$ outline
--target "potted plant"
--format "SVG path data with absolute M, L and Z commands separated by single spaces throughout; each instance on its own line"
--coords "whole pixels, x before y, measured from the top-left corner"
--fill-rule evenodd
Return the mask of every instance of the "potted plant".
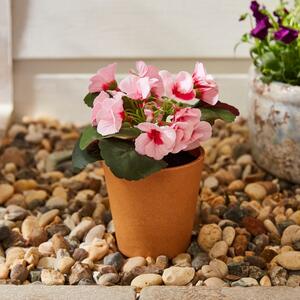
M 89 92 L 84 101 L 92 109 L 91 118 L 91 125 L 85 128 L 73 152 L 73 164 L 76 169 L 82 169 L 89 163 L 102 160 L 104 169 L 112 214 L 116 230 L 116 237 L 120 251 L 128 256 L 150 256 L 155 257 L 162 254 L 172 257 L 186 250 L 190 241 L 204 156 L 203 150 L 199 143 L 208 139 L 212 133 L 211 125 L 217 117 L 231 123 L 239 113 L 235 108 L 219 101 L 218 86 L 211 76 L 206 74 L 203 64 L 197 62 L 193 74 L 183 71 L 174 76 L 168 71 L 160 71 L 155 67 L 140 61 L 135 64 L 137 70 L 133 71 L 118 84 L 115 78 L 116 64 L 112 64 L 99 70 L 90 80 Z
M 300 40 L 299 36 L 300 24 L 300 1 L 298 0 L 292 8 L 288 8 L 286 1 L 281 1 L 277 9 L 272 13 L 256 1 L 252 1 L 250 7 L 252 13 L 241 16 L 240 20 L 244 20 L 249 16 L 252 28 L 251 32 L 243 35 L 242 42 L 251 43 L 250 53 L 254 67 L 250 73 L 250 100 L 249 121 L 250 137 L 253 156 L 259 165 L 280 178 L 300 183 L 300 66 Z

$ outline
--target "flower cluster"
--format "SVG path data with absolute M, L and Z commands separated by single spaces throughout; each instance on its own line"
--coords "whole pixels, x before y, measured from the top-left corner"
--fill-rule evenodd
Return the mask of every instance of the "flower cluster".
M 207 140 L 212 135 L 212 125 L 215 119 L 222 119 L 228 122 L 233 121 L 239 113 L 237 109 L 219 101 L 219 92 L 218 87 L 212 76 L 207 73 L 202 63 L 197 62 L 192 73 L 182 71 L 175 75 L 165 70 L 161 70 L 140 60 L 136 64 L 136 70 L 131 70 L 129 74 L 118 83 L 116 79 L 116 64 L 111 64 L 102 68 L 90 79 L 89 92 L 83 101 L 91 108 L 91 124 L 83 131 L 80 140 L 73 153 L 73 160 L 78 168 L 84 167 L 87 163 L 96 160 L 103 159 L 116 176 L 132 180 L 140 179 L 169 165 L 167 160 L 199 147 L 201 142 Z M 89 151 L 96 145 L 101 154 L 91 156 Z
M 136 63 L 136 70 L 132 72 L 117 84 L 115 77 L 116 64 L 112 64 L 99 70 L 97 74 L 91 78 L 91 83 L 89 87 L 90 92 L 100 92 L 94 100 L 92 111 L 92 125 L 97 127 L 98 134 L 105 136 L 118 133 L 124 123 L 134 126 L 142 132 L 135 140 L 135 150 L 140 154 L 159 160 L 170 153 L 177 153 L 183 150 L 190 150 L 199 146 L 200 142 L 208 139 L 211 135 L 212 129 L 209 123 L 201 120 L 201 112 L 199 108 L 186 107 L 190 101 L 196 101 L 198 96 L 205 102 L 214 106 L 218 100 L 218 87 L 212 76 L 207 74 L 202 63 L 197 63 L 193 74 L 183 71 L 174 76 L 166 70 L 160 71 L 155 67 L 140 61 Z
M 274 12 L 270 12 L 256 1 L 252 1 L 250 5 L 251 15 L 247 13 L 241 16 L 239 20 L 243 20 L 250 16 L 252 29 L 249 33 L 243 34 L 242 41 L 251 43 L 254 38 L 250 53 L 255 65 L 263 75 L 262 80 L 268 83 L 272 81 L 280 81 L 296 85 L 300 85 L 300 78 L 299 74 L 300 68 L 300 57 L 299 53 L 300 43 L 299 35 L 300 27 L 300 4 L 296 1 L 294 9 L 288 10 L 283 0 L 280 5 Z M 252 18 L 255 22 L 255 26 L 253 26 Z

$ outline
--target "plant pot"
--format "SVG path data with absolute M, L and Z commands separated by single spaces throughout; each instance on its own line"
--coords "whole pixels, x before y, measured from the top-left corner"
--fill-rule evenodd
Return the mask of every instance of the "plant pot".
M 278 82 L 273 82 L 268 85 L 263 83 L 255 72 L 251 71 L 250 76 L 250 91 L 249 96 L 250 100 L 249 121 L 250 138 L 253 157 L 260 166 L 280 178 L 291 181 L 296 183 L 300 183 L 300 86 L 293 86 Z
M 155 258 L 160 255 L 166 255 L 171 258 L 185 251 L 189 245 L 193 226 L 196 209 L 196 204 L 199 191 L 199 187 L 204 158 L 204 152 L 202 148 L 197 149 L 197 158 L 190 163 L 181 166 L 164 169 L 145 178 L 137 181 L 130 181 L 118 178 L 114 175 L 105 164 L 104 169 L 112 215 L 114 222 L 118 247 L 123 254 L 129 257 L 138 256 L 150 256 Z

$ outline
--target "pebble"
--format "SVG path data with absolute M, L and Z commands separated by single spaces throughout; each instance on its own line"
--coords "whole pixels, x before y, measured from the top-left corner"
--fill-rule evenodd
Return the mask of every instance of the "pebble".
M 231 246 L 234 240 L 235 236 L 235 230 L 234 228 L 230 226 L 226 226 L 223 230 L 223 235 L 222 233 L 223 239 L 222 237 L 223 241 L 225 241 L 229 248 Z
M 260 280 L 260 282 L 259 282 L 261 286 L 268 287 L 272 286 L 271 280 L 270 279 L 268 275 L 264 275 Z
M 186 253 L 183 253 L 179 254 L 171 260 L 174 266 L 186 267 L 190 267 L 191 265 L 191 258 L 190 254 Z
M 162 279 L 165 285 L 172 285 L 183 286 L 187 284 L 194 278 L 195 272 L 194 268 L 190 267 L 179 267 L 173 266 L 168 268 L 163 271 Z
M 65 279 L 64 275 L 59 272 L 55 270 L 47 269 L 43 269 L 41 272 L 41 280 L 43 284 L 48 285 L 62 285 L 65 283 Z
M 89 259 L 92 261 L 96 261 L 101 259 L 108 253 L 109 247 L 106 241 L 104 240 L 94 240 L 93 244 L 92 244 L 86 248 L 87 252 L 89 253 L 88 258 Z
M 87 234 L 84 240 L 87 243 L 91 243 L 95 238 L 98 239 L 102 239 L 105 232 L 105 226 L 101 224 L 102 225 L 97 225 L 90 229 Z
M 141 289 L 148 286 L 159 285 L 160 285 L 163 283 L 162 276 L 158 274 L 141 274 L 133 279 L 130 285 L 138 289 Z
M 244 181 L 240 180 L 235 180 L 231 182 L 228 186 L 228 190 L 232 192 L 238 191 L 242 191 L 245 187 L 245 185 Z
M 114 252 L 116 253 L 112 253 L 104 257 L 103 263 L 106 265 L 110 265 L 112 266 L 117 270 L 115 271 L 120 271 L 124 263 L 124 259 L 120 252 Z
M 257 286 L 259 285 L 256 279 L 249 277 L 245 277 L 247 278 L 242 278 L 239 280 L 232 282 L 231 286 L 234 287 L 238 286 L 242 287 L 246 287 Z
M 203 250 L 208 252 L 214 245 L 214 244 L 222 239 L 222 231 L 220 227 L 218 225 L 214 224 L 206 224 L 205 226 L 204 224 L 200 230 L 198 237 L 198 241 L 197 239 L 199 245 Z
M 196 269 L 197 270 L 199 270 L 203 265 L 207 265 L 209 263 L 210 259 L 207 253 L 201 252 L 202 253 L 198 253 L 193 259 L 191 263 L 192 267 Z
M 25 193 L 25 202 L 27 206 L 29 209 L 33 209 L 39 206 L 42 206 L 44 203 L 47 197 L 48 196 L 46 191 L 42 190 L 30 190 Z
M 205 187 L 209 188 L 213 190 L 217 188 L 219 184 L 219 182 L 217 178 L 213 176 L 211 176 L 207 177 L 204 181 L 204 187 Z
M 288 218 L 291 220 L 295 222 L 295 224 L 300 225 L 300 212 L 299 210 L 295 212 Z
M 9 267 L 16 261 L 24 258 L 25 252 L 24 248 L 18 247 L 12 247 L 7 249 L 5 255 L 6 253 L 6 263 Z
M 27 240 L 30 245 L 34 246 L 38 246 L 42 243 L 46 241 L 47 241 L 47 233 L 39 226 L 37 218 L 33 216 L 28 216 L 24 221 L 22 224 L 22 228 L 21 228 L 24 239 Z
M 279 266 L 274 266 L 269 270 L 269 274 L 271 281 L 272 285 L 277 286 L 283 286 L 286 284 L 287 278 L 287 271 L 283 268 Z
M 222 261 L 217 259 L 214 259 L 210 261 L 209 265 L 206 265 L 202 266 L 201 270 L 203 275 L 207 278 L 213 277 L 224 278 L 228 273 L 228 268 L 226 264 Z
M 73 254 L 73 258 L 77 261 L 81 261 L 88 257 L 89 253 L 85 250 L 81 248 L 76 248 Z
M 267 196 L 267 192 L 265 188 L 261 185 L 257 183 L 250 183 L 245 187 L 245 191 L 248 196 L 253 199 L 261 201 L 262 200 Z
M 37 266 L 38 263 L 40 258 L 40 252 L 39 252 L 37 247 L 32 247 L 28 249 L 25 254 L 24 259 L 29 265 Z
M 275 225 L 271 220 L 267 219 L 266 219 L 263 224 L 264 224 L 265 227 L 268 231 L 269 232 L 275 235 L 280 236 L 279 232 Z
M 213 277 L 206 279 L 203 283 L 205 286 L 213 288 L 221 288 L 227 286 L 227 284 L 221 279 L 216 277 Z
M 299 287 L 300 285 L 300 275 L 290 275 L 286 283 L 286 286 L 291 287 Z
M 95 224 L 94 220 L 90 219 L 84 219 L 72 230 L 69 236 L 71 237 L 69 238 L 75 237 L 79 240 L 82 240 L 85 235 L 91 228 L 95 226 Z
M 249 232 L 253 235 L 256 236 L 261 234 L 266 233 L 266 230 L 263 222 L 251 216 L 247 216 L 243 218 L 242 223 L 243 225 L 247 230 Z
M 69 277 L 69 283 L 72 285 L 76 284 L 82 280 L 85 279 L 87 280 L 92 279 L 92 272 L 88 266 L 88 265 L 80 263 L 81 262 L 76 262 L 71 269 L 71 273 Z
M 54 269 L 55 267 L 56 258 L 54 257 L 43 257 L 41 258 L 40 259 L 38 263 L 37 266 L 38 269 Z
M 120 278 L 120 277 L 118 274 L 114 273 L 108 273 L 101 275 L 102 274 L 98 272 L 94 272 L 93 275 L 93 277 L 95 281 L 98 285 L 107 286 L 111 286 L 115 285 L 119 282 Z
M 123 266 L 122 270 L 124 271 L 122 272 L 129 272 L 133 270 L 134 268 L 139 267 L 147 265 L 145 264 L 147 263 L 145 258 L 137 256 L 138 257 L 132 257 L 127 260 Z
M 9 205 L 6 210 L 7 211 L 6 218 L 7 220 L 11 221 L 15 221 L 24 220 L 27 215 L 28 215 L 28 211 L 21 207 L 16 205 Z
M 3 205 L 14 193 L 14 187 L 9 184 L 0 184 L 0 205 Z
M 290 225 L 283 231 L 281 239 L 281 244 L 282 246 L 287 245 L 291 245 L 295 242 L 300 240 L 300 226 L 298 225 Z
M 16 192 L 22 192 L 30 190 L 33 190 L 37 188 L 37 186 L 38 186 L 36 181 L 32 179 L 20 179 L 14 183 L 14 187 Z
M 288 270 L 300 270 L 300 251 L 287 251 L 289 252 L 284 252 L 274 257 L 273 261 L 277 263 L 283 267 Z
M 253 160 L 251 155 L 247 154 L 243 154 L 245 155 L 241 155 L 237 160 L 236 163 L 240 165 L 245 166 L 251 164 L 252 164 Z
M 240 255 L 244 255 L 247 248 L 248 242 L 248 241 L 247 237 L 243 234 L 240 234 L 236 236 L 233 243 L 233 247 L 235 252 L 235 255 L 239 256 Z
M 28 271 L 26 267 L 22 264 L 19 263 L 19 264 L 14 265 L 11 270 L 10 275 L 10 279 L 15 280 L 13 281 L 18 281 L 22 283 L 27 279 L 28 275 Z
M 228 250 L 228 246 L 226 242 L 224 241 L 219 241 L 214 244 L 214 246 L 210 249 L 209 254 L 209 256 L 212 258 L 220 258 L 218 257 L 226 256 Z
M 160 268 L 163 269 L 167 268 L 169 259 L 168 258 L 168 257 L 164 255 L 161 255 L 157 257 L 156 260 L 155 265 Z
M 6 239 L 10 236 L 11 232 L 10 228 L 4 224 L 0 224 L 0 242 L 5 240 Z
M 49 209 L 63 209 L 67 207 L 68 205 L 68 203 L 66 199 L 61 197 L 55 196 L 57 197 L 51 197 L 46 203 L 46 207 Z
M 55 265 L 55 269 L 62 273 L 63 274 L 69 274 L 70 271 L 72 266 L 74 265 L 75 261 L 72 257 L 64 256 L 65 257 L 60 257 L 56 258 Z
M 0 263 L 0 277 L 1 281 L 3 279 L 7 279 L 9 275 L 9 268 L 6 263 Z
M 41 215 L 38 222 L 39 222 L 39 226 L 44 227 L 50 223 L 55 219 L 55 217 L 59 215 L 59 210 L 57 209 L 53 209 L 51 210 L 50 210 Z

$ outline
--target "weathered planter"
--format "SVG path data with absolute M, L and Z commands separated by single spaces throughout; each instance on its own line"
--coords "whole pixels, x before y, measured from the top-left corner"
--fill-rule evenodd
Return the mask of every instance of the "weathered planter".
M 296 183 L 300 183 L 300 86 L 293 86 L 278 82 L 274 82 L 268 85 L 263 83 L 259 78 L 258 75 L 251 72 L 250 92 L 249 94 L 250 102 L 249 119 L 250 139 L 253 155 L 256 161 L 262 168 L 279 177 Z
M 182 166 L 164 169 L 141 180 L 135 181 L 131 181 L 120 179 L 113 175 L 109 168 L 104 165 L 104 170 L 110 202 L 111 210 L 116 230 L 116 235 L 118 247 L 123 254 L 130 257 L 134 256 L 155 257 L 162 254 L 166 255 L 171 258 L 185 251 L 189 245 L 195 216 L 197 198 L 199 190 L 199 186 L 204 157 L 204 150 L 198 151 L 198 157 L 192 162 Z

